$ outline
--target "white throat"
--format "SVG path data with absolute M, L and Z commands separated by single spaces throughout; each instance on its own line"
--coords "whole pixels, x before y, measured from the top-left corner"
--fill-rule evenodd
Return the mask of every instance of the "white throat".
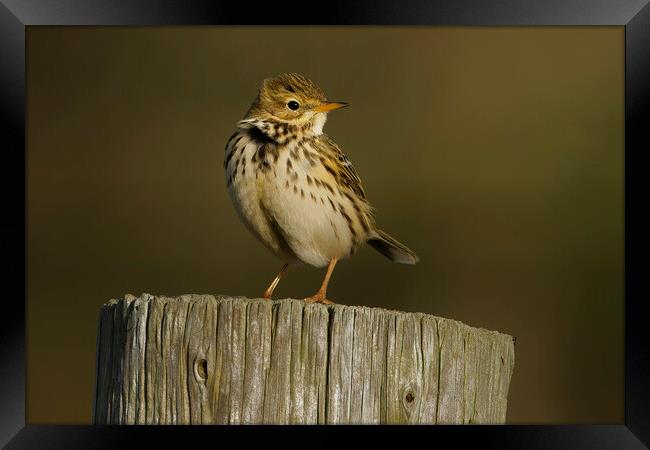
M 313 119 L 313 125 L 312 130 L 314 135 L 318 136 L 322 134 L 323 132 L 323 128 L 327 119 L 327 114 L 322 112 L 316 114 Z

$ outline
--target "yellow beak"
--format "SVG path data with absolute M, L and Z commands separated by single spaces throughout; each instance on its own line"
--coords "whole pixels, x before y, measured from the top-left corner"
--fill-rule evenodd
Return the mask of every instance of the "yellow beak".
M 326 112 L 331 111 L 342 108 L 348 106 L 349 106 L 349 104 L 344 102 L 323 102 L 318 106 L 313 109 L 317 112 Z

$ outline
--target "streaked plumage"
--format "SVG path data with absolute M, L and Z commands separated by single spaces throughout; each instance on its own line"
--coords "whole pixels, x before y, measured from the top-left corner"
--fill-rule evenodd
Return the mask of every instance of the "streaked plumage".
M 418 257 L 408 248 L 376 227 L 371 206 L 367 199 L 360 179 L 351 163 L 332 139 L 322 131 L 329 111 L 343 107 L 345 103 L 327 102 L 322 89 L 300 74 L 282 74 L 274 78 L 264 80 L 258 95 L 236 131 L 227 142 L 224 164 L 229 195 L 242 220 L 250 231 L 265 245 L 288 264 L 299 261 L 318 267 L 329 266 L 325 281 L 317 294 L 306 300 L 330 303 L 324 296 L 328 280 L 335 263 L 340 259 L 350 257 L 365 241 L 395 262 L 415 264 Z M 263 295 L 269 298 L 286 266 Z

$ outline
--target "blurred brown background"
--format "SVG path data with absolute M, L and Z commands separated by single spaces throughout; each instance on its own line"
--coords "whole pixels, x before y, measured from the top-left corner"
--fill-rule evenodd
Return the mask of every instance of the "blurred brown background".
M 331 114 L 325 129 L 353 161 L 376 208 L 380 225 L 417 251 L 422 260 L 418 266 L 395 265 L 368 247 L 336 268 L 329 293 L 338 302 L 429 313 L 517 336 L 516 362 L 510 390 L 508 418 L 509 423 L 623 423 L 623 230 L 624 31 L 622 27 L 546 28 L 308 27 L 28 28 L 27 220 L 28 234 L 27 295 L 27 422 L 32 423 L 90 423 L 92 410 L 97 316 L 102 303 L 127 293 L 177 294 L 204 293 L 259 296 L 282 264 L 251 236 L 240 222 L 227 196 L 222 165 L 225 143 L 253 99 L 263 78 L 285 71 L 299 71 L 321 84 L 330 99 L 350 102 L 352 107 Z M 278 297 L 303 297 L 316 291 L 324 271 L 302 266 L 290 270 L 276 292 Z

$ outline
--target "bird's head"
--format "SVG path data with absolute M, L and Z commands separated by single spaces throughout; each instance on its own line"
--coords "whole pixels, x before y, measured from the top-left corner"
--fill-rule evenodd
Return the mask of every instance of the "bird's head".
M 299 127 L 314 134 L 321 134 L 328 112 L 347 106 L 347 103 L 339 102 L 329 102 L 321 88 L 313 82 L 302 75 L 295 73 L 285 73 L 264 80 L 257 96 L 243 121 L 265 121 L 269 120 L 286 123 Z

